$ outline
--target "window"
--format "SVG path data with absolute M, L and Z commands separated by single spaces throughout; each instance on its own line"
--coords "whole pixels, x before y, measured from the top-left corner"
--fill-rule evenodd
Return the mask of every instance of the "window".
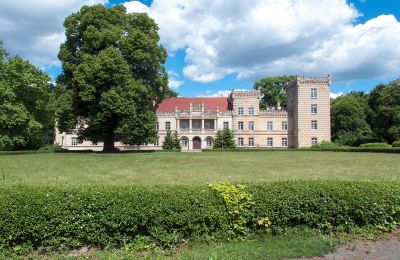
M 244 129 L 244 125 L 243 122 L 239 121 L 241 122 L 238 122 L 238 130 L 243 130 Z
M 272 131 L 273 129 L 273 122 L 272 121 L 268 121 L 267 124 L 267 129 L 268 131 Z
M 197 121 L 193 120 L 192 123 L 192 128 L 195 129 L 201 129 L 201 121 Z
M 288 147 L 288 139 L 286 138 L 282 138 L 282 147 Z
M 225 129 L 229 128 L 229 122 L 225 121 L 223 123 L 223 129 Z
M 248 144 L 250 147 L 254 147 L 254 138 L 252 137 L 251 136 L 248 140 Z
M 314 145 L 318 144 L 318 138 L 314 137 L 311 139 L 311 144 Z
M 254 123 L 255 122 L 252 121 L 248 122 L 248 129 L 252 131 L 253 129 L 254 131 Z
M 72 137 L 71 140 L 71 145 L 73 146 L 77 146 L 79 144 L 78 139 L 77 137 Z
M 272 147 L 273 145 L 273 139 L 274 138 L 271 137 L 267 138 L 267 145 L 268 147 Z
M 171 123 L 169 122 L 165 122 L 165 128 L 167 131 L 171 130 Z
M 159 122 L 157 122 L 156 125 L 156 129 L 158 132 L 159 128 Z
M 185 137 L 181 139 L 181 146 L 183 147 L 187 147 L 188 145 L 188 139 Z
M 313 130 L 317 130 L 317 121 L 316 120 L 312 120 L 311 123 L 311 129 Z
M 282 121 L 282 130 L 288 130 L 288 125 L 287 121 Z
M 238 110 L 238 115 L 243 115 L 244 113 L 243 107 L 239 107 Z
M 206 129 L 213 129 L 213 126 L 211 121 L 206 121 L 204 122 L 205 128 Z
M 317 88 L 311 88 L 311 97 L 312 99 L 316 99 L 317 97 Z
M 249 116 L 250 115 L 254 115 L 254 108 L 252 107 L 250 107 L 248 111 Z
M 311 114 L 317 114 L 317 104 L 311 104 Z
M 155 145 L 155 146 L 159 146 L 159 139 L 157 139 Z
M 212 147 L 213 143 L 212 137 L 211 139 L 210 137 L 206 139 L 206 146 L 208 147 Z
M 243 138 L 238 138 L 238 146 L 241 147 L 242 147 L 244 143 Z
M 187 121 L 180 121 L 180 129 L 189 129 L 189 122 Z

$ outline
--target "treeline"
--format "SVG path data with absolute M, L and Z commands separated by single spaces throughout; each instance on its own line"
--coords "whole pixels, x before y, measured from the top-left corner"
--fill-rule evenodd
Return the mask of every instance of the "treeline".
M 400 79 L 384 84 L 380 84 L 373 89 L 370 93 L 360 92 L 351 92 L 348 94 L 332 100 L 331 105 L 332 141 L 341 145 L 358 146 L 365 143 L 382 142 L 386 142 L 390 144 L 397 140 L 400 140 Z
M 8 150 L 37 149 L 53 142 L 55 121 L 56 101 L 56 88 L 51 82 L 50 76 L 28 62 L 17 56 L 10 57 L 0 40 L 0 150 Z

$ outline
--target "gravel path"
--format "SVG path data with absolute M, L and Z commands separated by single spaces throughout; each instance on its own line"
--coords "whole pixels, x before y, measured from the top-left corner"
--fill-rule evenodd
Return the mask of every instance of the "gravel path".
M 323 257 L 319 257 L 309 258 L 308 260 L 361 260 L 400 260 L 400 229 L 397 229 L 396 231 L 388 235 L 387 239 L 374 241 L 356 241 L 342 247 L 338 248 L 336 252 L 327 255 Z

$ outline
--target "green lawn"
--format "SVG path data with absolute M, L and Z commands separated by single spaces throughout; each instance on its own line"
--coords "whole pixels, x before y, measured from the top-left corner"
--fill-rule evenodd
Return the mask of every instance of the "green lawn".
M 215 152 L 193 153 L 124 153 L 114 154 L 92 153 L 39 153 L 17 154 L 10 155 L 0 154 L 0 185 L 26 184 L 31 185 L 82 184 L 148 185 L 201 185 L 213 182 L 227 181 L 236 182 L 255 182 L 303 179 L 314 179 L 329 180 L 333 179 L 346 180 L 365 180 L 400 179 L 400 154 L 327 152 L 309 151 L 261 151 L 257 152 Z
M 196 244 L 186 248 L 181 248 L 170 253 L 157 250 L 153 252 L 136 252 L 122 249 L 116 250 L 103 250 L 90 252 L 79 257 L 67 257 L 66 254 L 51 254 L 48 256 L 52 259 L 132 259 L 159 259 L 196 260 L 211 259 L 215 260 L 254 259 L 285 259 L 307 257 L 321 256 L 334 251 L 336 246 L 334 240 L 324 237 L 300 236 L 277 236 L 275 237 L 266 237 L 255 240 L 235 242 L 227 242 L 213 243 L 208 245 L 204 244 Z M 27 257 L 40 258 L 40 255 L 32 254 Z

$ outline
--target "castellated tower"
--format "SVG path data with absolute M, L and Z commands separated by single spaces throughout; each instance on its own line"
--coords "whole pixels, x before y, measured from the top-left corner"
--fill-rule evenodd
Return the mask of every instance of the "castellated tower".
M 326 77 L 298 77 L 287 84 L 286 89 L 288 99 L 287 110 L 293 117 L 292 125 L 293 133 L 293 145 L 295 148 L 308 147 L 322 141 L 331 141 L 330 105 L 330 90 L 331 80 L 330 75 Z

